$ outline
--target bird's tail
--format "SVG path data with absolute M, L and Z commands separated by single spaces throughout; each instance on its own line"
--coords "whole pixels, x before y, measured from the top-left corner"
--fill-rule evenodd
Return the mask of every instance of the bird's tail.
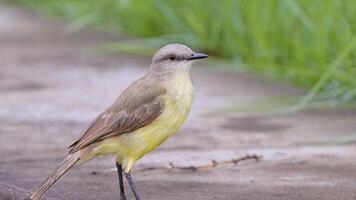
M 39 200 L 44 193 L 64 174 L 79 161 L 81 152 L 79 151 L 76 152 L 67 156 L 56 170 L 52 172 L 49 176 L 36 191 L 32 194 L 30 198 L 33 200 Z

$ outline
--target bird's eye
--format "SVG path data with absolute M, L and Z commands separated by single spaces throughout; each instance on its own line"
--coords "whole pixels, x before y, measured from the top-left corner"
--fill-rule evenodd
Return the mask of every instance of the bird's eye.
M 174 61 L 176 58 L 176 56 L 172 55 L 170 57 L 169 55 L 169 60 Z

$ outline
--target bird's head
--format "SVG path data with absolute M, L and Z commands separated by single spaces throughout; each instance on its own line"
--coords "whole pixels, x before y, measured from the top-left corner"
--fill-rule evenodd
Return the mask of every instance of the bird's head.
M 184 45 L 180 44 L 168 44 L 159 49 L 154 55 L 152 60 L 151 71 L 158 74 L 170 74 L 181 71 L 189 71 L 192 62 L 198 59 L 202 59 L 208 57 L 208 55 L 200 53 L 197 53 L 193 51 L 188 47 Z

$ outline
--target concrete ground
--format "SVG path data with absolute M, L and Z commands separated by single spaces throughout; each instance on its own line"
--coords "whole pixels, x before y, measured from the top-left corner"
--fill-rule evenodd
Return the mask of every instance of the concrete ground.
M 214 64 L 203 62 L 194 67 L 192 74 L 196 91 L 196 100 L 190 117 L 184 127 L 177 134 L 137 163 L 136 169 L 166 166 L 171 162 L 178 166 L 185 166 L 205 164 L 212 160 L 223 161 L 254 153 L 264 157 L 260 162 L 244 161 L 235 166 L 231 165 L 193 172 L 189 171 L 162 169 L 143 171 L 137 170 L 132 173 L 144 200 L 180 200 L 184 199 L 205 200 L 287 200 L 300 199 L 347 200 L 356 199 L 356 148 L 354 144 L 340 144 L 324 143 L 341 136 L 348 136 L 356 131 L 356 110 L 349 109 L 337 110 L 320 110 L 304 111 L 288 114 L 258 115 L 244 112 L 228 113 L 211 113 L 211 108 L 224 106 L 232 102 L 238 105 L 257 98 L 269 96 L 301 94 L 305 91 L 283 84 L 269 81 L 258 76 L 245 73 L 214 70 Z M 0 199 L 23 199 L 38 186 L 63 158 L 67 151 L 67 146 L 78 137 L 92 119 L 115 99 L 119 92 L 123 90 L 130 82 L 143 75 L 151 58 L 124 54 L 111 54 L 98 52 L 94 47 L 105 42 L 120 40 L 121 38 L 97 31 L 86 30 L 73 34 L 67 34 L 65 23 L 44 17 L 22 9 L 1 5 L 0 11 Z M 63 199 L 119 199 L 116 172 L 107 170 L 114 167 L 114 158 L 109 156 L 96 159 L 84 165 L 75 167 L 50 189 L 46 195 L 48 199 L 58 200 Z M 133 197 L 126 184 L 126 192 L 129 199 Z

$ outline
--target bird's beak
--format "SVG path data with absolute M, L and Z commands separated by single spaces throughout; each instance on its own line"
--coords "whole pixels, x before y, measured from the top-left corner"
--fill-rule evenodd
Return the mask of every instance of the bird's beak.
M 188 61 L 190 60 L 201 59 L 209 57 L 208 56 L 208 55 L 201 53 L 194 53 L 190 55 L 187 59 Z

